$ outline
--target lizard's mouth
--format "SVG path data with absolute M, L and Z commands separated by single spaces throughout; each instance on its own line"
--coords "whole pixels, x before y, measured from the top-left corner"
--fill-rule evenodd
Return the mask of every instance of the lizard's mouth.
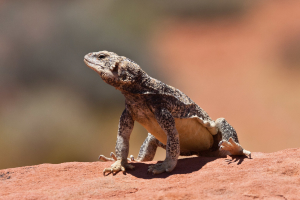
M 84 61 L 87 66 L 97 72 L 104 70 L 104 69 L 101 65 L 95 64 L 95 63 L 90 61 L 88 58 L 84 58 Z
M 93 62 L 94 60 L 89 57 L 85 56 L 84 59 L 85 64 L 91 69 L 99 74 L 103 80 L 109 79 L 107 78 L 114 79 L 115 77 L 115 71 L 112 70 L 117 69 L 118 69 L 118 63 L 116 63 L 114 67 L 107 67 L 103 64 L 101 63 L 97 63 Z
M 109 67 L 103 66 L 95 63 L 89 60 L 89 58 L 84 57 L 84 61 L 87 66 L 92 69 L 96 71 L 111 70 L 109 71 L 115 72 L 117 71 L 119 66 L 119 62 L 117 62 L 113 65 L 112 65 Z
M 88 58 L 84 58 L 84 62 L 89 66 L 92 65 L 96 65 L 96 64 L 88 60 Z

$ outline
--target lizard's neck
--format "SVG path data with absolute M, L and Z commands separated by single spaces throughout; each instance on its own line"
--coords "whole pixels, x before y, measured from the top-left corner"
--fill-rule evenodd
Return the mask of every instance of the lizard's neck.
M 154 95 L 156 94 L 170 96 L 174 97 L 187 104 L 190 104 L 194 102 L 187 96 L 179 90 L 162 82 L 147 75 L 140 81 L 137 82 L 121 89 L 120 90 L 127 100 L 139 98 L 143 95 Z
M 138 81 L 129 85 L 125 85 L 123 86 L 119 89 L 123 94 L 125 97 L 129 95 L 144 94 L 158 94 L 165 90 L 163 89 L 169 86 L 165 84 L 158 80 L 153 78 L 146 74 L 139 80 L 141 81 Z

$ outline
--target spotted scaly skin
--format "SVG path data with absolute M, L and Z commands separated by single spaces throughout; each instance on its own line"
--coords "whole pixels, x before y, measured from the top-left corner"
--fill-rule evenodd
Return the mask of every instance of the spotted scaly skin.
M 111 172 L 125 171 L 127 169 L 133 169 L 134 165 L 128 164 L 128 160 L 134 160 L 128 158 L 130 135 L 134 126 L 134 121 L 138 122 L 148 130 L 148 136 L 141 147 L 136 161 L 149 161 L 153 160 L 157 147 L 163 147 L 166 151 L 166 159 L 161 163 L 149 167 L 148 172 L 155 174 L 172 171 L 176 166 L 179 155 L 219 156 L 234 155 L 246 155 L 250 157 L 251 153 L 240 146 L 236 132 L 232 126 L 223 118 L 213 121 L 204 110 L 195 103 L 186 95 L 179 90 L 151 77 L 145 72 L 133 61 L 123 56 L 119 56 L 115 53 L 106 51 L 100 51 L 87 54 L 84 58 L 86 65 L 98 73 L 106 84 L 111 85 L 121 92 L 125 97 L 125 108 L 120 118 L 116 146 L 115 151 L 117 155 L 111 154 L 113 158 L 107 158 L 102 155 L 98 158 L 105 161 L 112 160 L 116 161 L 111 167 L 104 169 L 104 173 Z

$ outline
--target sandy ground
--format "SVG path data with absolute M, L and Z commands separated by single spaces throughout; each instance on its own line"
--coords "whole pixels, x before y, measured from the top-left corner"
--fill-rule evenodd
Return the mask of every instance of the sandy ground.
M 102 171 L 105 167 L 109 166 L 111 162 L 103 162 L 81 163 L 77 162 L 57 164 L 46 164 L 1 170 L 0 173 L 0 199 L 125 199 L 219 199 L 299 199 L 300 193 L 299 187 L 300 181 L 300 149 L 289 149 L 273 153 L 252 153 L 252 159 L 239 157 L 215 158 L 196 157 L 180 159 L 177 166 L 173 172 L 159 175 L 146 174 L 148 166 L 156 162 L 137 163 L 133 163 L 135 170 L 128 170 L 126 174 L 120 173 L 112 175 L 103 176 Z

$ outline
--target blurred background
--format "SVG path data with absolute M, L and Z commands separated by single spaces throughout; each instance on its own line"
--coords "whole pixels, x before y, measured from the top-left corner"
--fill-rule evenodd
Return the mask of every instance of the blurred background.
M 156 0 L 149 1 L 133 0 L 123 1 L 119 0 L 55 1 L 18 1 L 0 0 L 0 169 L 45 163 L 57 163 L 73 161 L 96 161 L 99 154 L 109 155 L 115 146 L 119 118 L 124 108 L 124 98 L 121 93 L 103 82 L 99 76 L 84 64 L 83 56 L 90 52 L 102 50 L 112 51 L 129 58 L 138 63 L 149 75 L 181 90 L 205 110 L 214 119 L 224 117 L 236 128 L 241 144 L 245 149 L 255 152 L 272 152 L 288 148 L 296 148 L 300 146 L 300 103 L 300 1 L 293 0 L 279 1 L 202 0 L 204 1 Z M 147 136 L 146 130 L 136 122 L 130 141 L 130 153 L 136 157 L 141 144 Z M 160 148 L 154 160 L 161 160 L 165 158 L 165 151 Z

